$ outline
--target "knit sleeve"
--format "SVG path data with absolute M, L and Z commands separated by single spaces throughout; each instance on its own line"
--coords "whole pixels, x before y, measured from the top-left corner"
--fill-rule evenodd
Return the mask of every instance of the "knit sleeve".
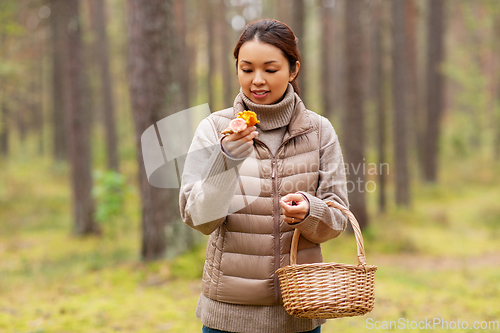
M 204 234 L 208 235 L 221 225 L 226 218 L 231 200 L 234 195 L 237 182 L 237 176 L 236 169 L 246 158 L 236 159 L 224 153 L 220 141 L 217 137 L 212 123 L 206 118 L 198 126 L 187 155 L 184 166 L 179 197 L 179 203 L 181 216 L 184 222 L 191 227 L 200 231 Z
M 322 117 L 322 132 L 320 154 L 319 177 L 319 183 L 315 196 L 303 191 L 298 191 L 309 200 L 309 212 L 304 220 L 294 225 L 294 227 L 298 228 L 304 237 L 314 243 L 321 243 L 336 237 L 346 228 L 348 218 L 336 208 L 328 207 L 324 201 L 330 200 L 335 201 L 345 207 L 349 207 L 345 169 L 341 148 L 337 135 L 330 121 L 326 117 Z

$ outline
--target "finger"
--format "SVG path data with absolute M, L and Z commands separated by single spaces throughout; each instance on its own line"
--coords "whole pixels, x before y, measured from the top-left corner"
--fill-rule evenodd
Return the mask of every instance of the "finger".
M 290 218 L 294 217 L 297 221 L 297 219 L 304 219 L 306 215 L 305 213 L 287 213 L 282 215 L 285 217 Z
M 303 220 L 303 218 L 299 217 L 284 217 L 284 219 L 283 220 L 289 224 L 294 224 L 300 222 L 304 221 Z
M 283 198 L 285 202 L 289 202 L 294 201 L 298 204 L 300 203 L 298 202 L 306 201 L 306 200 L 302 194 L 298 193 L 290 193 L 283 197 Z
M 281 206 L 287 213 L 288 214 L 294 214 L 299 213 L 305 211 L 304 206 L 298 206 L 300 205 L 294 206 L 293 206 L 289 203 L 282 201 L 279 202 Z
M 251 143 L 247 142 L 243 143 L 234 149 L 231 154 L 239 158 L 241 157 L 248 156 L 251 152 L 253 150 L 253 146 Z
M 280 201 L 281 201 L 291 206 L 295 207 L 308 201 L 300 194 L 289 194 L 287 195 L 282 197 Z
M 225 143 L 227 144 L 224 145 L 226 148 L 234 153 L 239 152 L 250 149 L 249 148 L 249 146 L 253 146 L 254 145 L 250 142 L 247 142 L 239 140 L 237 141 L 230 141 Z
M 224 148 L 233 156 L 239 158 L 249 156 L 253 149 L 253 143 L 251 142 L 235 141 L 229 141 L 225 143 L 224 144 Z
M 309 207 L 308 203 L 304 202 L 299 203 L 297 206 L 292 206 L 291 203 L 281 200 L 279 203 L 286 213 L 286 215 L 301 214 L 307 214 Z
M 241 146 L 245 144 L 246 142 L 241 141 L 237 140 L 239 141 L 227 141 L 224 145 L 226 148 L 232 151 L 237 149 Z
M 246 136 L 239 140 L 240 141 L 250 142 L 251 141 L 256 137 L 257 137 L 259 133 L 256 131 L 254 131 L 252 132 Z
M 240 132 L 229 135 L 230 136 L 229 140 L 234 141 L 239 140 L 245 137 L 251 133 L 256 130 L 256 127 L 254 126 L 250 126 L 252 127 L 248 127 L 244 130 Z
M 230 138 L 231 141 L 238 141 L 249 142 L 256 138 L 259 133 L 260 132 L 254 131 L 250 131 L 248 134 L 244 135 L 245 132 L 244 132 L 233 134 L 235 136 Z

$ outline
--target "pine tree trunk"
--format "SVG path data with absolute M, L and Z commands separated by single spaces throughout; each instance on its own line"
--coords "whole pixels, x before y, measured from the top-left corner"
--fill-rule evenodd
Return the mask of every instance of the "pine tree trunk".
M 170 64 L 167 69 L 168 85 L 168 94 L 165 108 L 167 115 L 171 115 L 180 111 L 188 108 L 188 104 L 187 95 L 183 88 L 189 81 L 187 64 L 188 58 L 186 54 L 186 31 L 184 19 L 183 9 L 181 5 L 182 0 L 174 0 L 171 4 L 171 10 L 167 10 L 168 20 L 167 18 L 166 37 L 168 41 L 167 56 L 167 63 Z M 165 253 L 166 257 L 173 257 L 192 248 L 198 239 L 200 239 L 200 233 L 184 224 L 179 213 L 179 188 L 162 189 L 169 199 L 166 202 L 167 216 L 167 225 L 165 230 L 167 247 Z M 214 9 L 218 9 L 220 5 L 214 2 Z M 216 29 L 216 35 L 220 35 Z M 180 188 L 180 178 L 179 183 Z
M 292 23 L 291 27 L 294 33 L 299 40 L 298 45 L 301 52 L 301 56 L 302 60 L 301 66 L 305 65 L 306 54 L 306 50 L 304 44 L 304 35 L 305 7 L 304 0 L 292 0 L 291 3 L 292 7 L 291 8 Z M 306 93 L 306 79 L 303 71 L 301 70 L 305 67 L 300 68 L 302 73 L 297 79 L 297 83 L 299 87 L 301 99 L 307 104 Z
M 9 153 L 9 113 L 6 100 L 6 95 L 4 91 L 0 91 L 1 95 L 0 106 L 0 156 L 7 157 Z
M 406 120 L 407 114 L 406 91 L 407 93 L 406 82 L 407 72 L 406 61 L 405 14 L 407 0 L 392 0 L 393 37 L 392 56 L 392 62 L 393 68 L 392 72 L 393 96 L 393 106 L 394 122 L 393 120 L 394 134 L 395 160 L 396 202 L 398 206 L 404 206 L 408 207 L 410 204 L 407 147 L 407 124 Z
M 67 131 L 69 135 L 68 146 L 71 168 L 74 217 L 74 232 L 78 235 L 83 235 L 95 233 L 100 233 L 100 229 L 93 219 L 94 209 L 94 203 L 91 195 L 92 185 L 89 117 L 88 102 L 88 90 L 85 74 L 85 68 L 82 58 L 83 52 L 78 0 L 65 0 L 63 13 L 68 19 L 66 34 L 67 56 L 65 63 L 65 86 L 68 95 L 67 100 Z
M 172 6 L 172 0 L 128 0 L 128 62 L 129 86 L 136 136 L 137 155 L 139 167 L 139 181 L 142 209 L 142 242 L 141 255 L 144 260 L 154 260 L 162 257 L 167 247 L 165 228 L 172 214 L 179 215 L 179 210 L 175 212 L 169 211 L 169 204 L 173 201 L 178 202 L 178 197 L 169 196 L 169 191 L 151 186 L 148 181 L 145 170 L 141 144 L 141 136 L 146 129 L 161 119 L 166 115 L 165 108 L 169 85 L 169 42 L 168 38 L 170 25 L 169 19 L 173 19 Z
M 43 128 L 44 124 L 43 113 L 43 90 L 42 65 L 44 56 L 42 47 L 43 43 L 43 38 L 39 33 L 34 32 L 32 39 L 33 50 L 36 52 L 36 58 L 32 60 L 30 71 L 33 75 L 28 79 L 30 80 L 29 89 L 29 106 L 30 110 L 29 119 L 29 131 L 37 137 L 37 149 L 39 155 L 43 155 Z
M 178 37 L 177 39 L 179 51 L 179 61 L 180 73 L 183 73 L 179 77 L 179 84 L 181 92 L 182 97 L 181 105 L 182 109 L 188 108 L 190 105 L 190 84 L 189 58 L 190 56 L 186 42 L 187 29 L 186 18 L 186 11 L 185 4 L 184 0 L 175 0 L 174 4 L 175 12 L 176 29 L 178 32 Z
M 14 100 L 18 103 L 19 107 L 19 111 L 14 113 L 13 114 L 13 118 L 14 117 L 16 121 L 17 129 L 21 145 L 22 147 L 24 144 L 27 136 L 28 128 L 27 119 L 29 118 L 27 114 L 28 108 L 30 106 L 26 105 L 26 102 L 20 95 L 15 95 Z
M 384 69 L 384 61 L 385 55 L 384 48 L 385 42 L 383 38 L 384 34 L 384 29 L 385 15 L 383 15 L 384 5 L 383 0 L 377 0 L 374 5 L 373 21 L 373 37 L 374 47 L 373 62 L 374 70 L 373 74 L 375 103 L 377 119 L 377 132 L 378 170 L 378 204 L 380 212 L 385 212 L 387 207 L 386 190 L 386 171 L 385 166 L 386 162 L 386 129 L 387 125 L 386 118 L 386 110 L 387 106 L 386 95 L 386 82 L 387 80 Z
M 5 88 L 0 86 L 0 156 L 7 157 L 9 152 L 9 138 L 8 111 L 7 106 Z M 3 49 L 5 37 L 4 33 L 0 32 L 0 50 Z M 4 53 L 0 53 L 1 57 Z
M 326 2 L 328 3 L 321 2 L 321 7 L 322 38 L 321 59 L 320 58 L 321 65 L 321 73 L 323 108 L 323 115 L 331 120 L 334 113 L 333 107 L 334 103 L 334 88 L 333 84 L 335 55 L 334 50 L 334 15 L 333 2 Z
M 416 106 L 415 125 L 414 139 L 416 144 L 419 174 L 418 175 L 421 180 L 425 179 L 425 172 L 426 128 L 426 96 L 427 92 L 426 81 L 426 55 L 427 49 L 426 30 L 425 13 L 427 5 L 426 1 L 418 1 L 414 3 L 417 5 L 417 12 L 421 13 L 417 20 L 417 46 L 418 54 L 416 66 L 416 78 L 417 82 L 416 99 Z
M 500 161 L 500 115 L 498 114 L 497 113 L 496 120 L 496 135 L 494 147 L 494 156 L 497 161 Z M 499 94 L 500 96 L 500 93 L 498 93 Z
M 231 26 L 227 22 L 225 18 L 227 12 L 225 2 L 224 0 L 219 0 L 218 20 L 219 22 L 219 34 L 221 43 L 220 52 L 221 65 L 223 84 L 223 108 L 231 107 L 234 101 L 233 84 L 236 80 L 236 75 L 232 76 L 231 73 L 236 73 L 234 62 L 229 60 L 232 55 L 232 46 L 230 42 L 230 35 L 233 30 Z
M 350 209 L 357 218 L 362 229 L 366 228 L 369 223 L 366 207 L 365 192 L 365 176 L 362 171 L 364 162 L 364 99 L 365 63 L 363 59 L 363 54 L 365 50 L 365 43 L 361 23 L 361 14 L 364 4 L 364 0 L 349 0 L 345 2 L 345 57 L 347 70 L 346 77 L 346 112 L 344 118 L 344 134 L 343 145 L 346 162 L 348 166 L 347 173 Z
M 416 9 L 415 0 L 407 0 L 405 27 L 406 38 L 407 80 L 406 78 L 407 108 L 408 122 L 407 120 L 408 133 L 407 137 L 408 141 L 408 147 L 411 147 L 410 152 L 414 151 L 417 153 L 408 157 L 410 161 L 415 161 L 415 170 L 417 175 L 419 165 L 418 161 L 422 159 L 420 157 L 422 150 L 422 146 L 421 142 L 417 140 L 418 122 L 419 117 L 417 105 L 417 98 L 418 94 L 417 87 L 417 50 L 416 27 Z
M 495 160 L 500 161 L 500 72 L 500 61 L 498 61 L 496 77 L 495 76 L 496 84 L 496 105 L 495 112 L 496 110 L 495 117 L 496 115 L 495 124 L 496 124 L 495 129 L 495 140 L 493 150 L 495 151 L 493 152 Z M 500 38 L 497 37 L 500 35 L 500 14 L 497 14 L 495 22 L 494 27 L 495 36 L 497 36 L 496 41 L 496 46 L 494 50 L 496 51 L 496 58 L 500 60 L 499 52 L 500 50 Z
M 188 106 L 192 105 L 191 103 L 196 100 L 199 92 L 198 85 L 198 70 L 200 66 L 197 61 L 201 47 L 200 46 L 201 42 L 199 37 L 200 33 L 198 32 L 205 27 L 199 22 L 203 22 L 202 11 L 194 11 L 185 9 L 185 12 L 187 25 L 186 30 L 186 59 L 188 63 L 188 67 L 189 73 L 188 77 L 189 91 L 187 95 L 189 96 L 189 101 Z M 193 39 L 193 35 L 197 37 Z M 184 2 L 183 0 L 179 2 Z
M 291 27 L 292 20 L 291 17 L 291 7 L 293 4 L 293 2 L 289 0 L 275 0 L 277 4 L 276 5 L 278 11 L 277 15 L 278 19 L 286 24 Z
M 113 95 L 113 83 L 111 78 L 109 62 L 108 39 L 106 31 L 105 8 L 105 3 L 101 0 L 92 0 L 90 4 L 93 10 L 95 22 L 96 44 L 95 42 L 96 54 L 96 58 L 98 65 L 101 83 L 101 89 L 103 104 L 104 125 L 107 151 L 107 165 L 109 170 L 119 171 L 119 163 L 117 137 L 116 130 L 115 111 Z
M 38 90 L 37 99 L 38 107 L 38 111 L 36 115 L 37 122 L 38 142 L 38 151 L 39 155 L 43 156 L 45 147 L 45 139 L 44 132 L 46 124 L 45 120 L 44 107 L 44 72 L 44 63 L 46 55 L 43 42 L 39 42 L 39 49 L 40 55 L 37 61 L 36 70 L 36 75 Z
M 214 98 L 215 66 L 216 66 L 215 57 L 217 56 L 215 53 L 215 42 L 214 21 L 213 16 L 214 12 L 213 7 L 214 7 L 211 1 L 207 1 L 203 4 L 206 8 L 206 18 L 207 46 L 206 51 L 208 54 L 208 70 L 207 75 L 206 82 L 208 97 L 209 104 L 211 112 L 216 111 L 215 99 Z
M 334 112 L 334 121 L 341 118 L 345 107 L 345 86 L 346 80 L 345 51 L 345 36 L 347 36 L 344 31 L 345 29 L 345 0 L 335 0 L 334 13 L 334 25 L 333 40 L 335 40 L 333 66 L 333 94 L 334 106 L 333 104 Z M 342 125 L 335 129 L 342 138 L 343 133 Z
M 51 0 L 51 14 L 50 18 L 51 22 L 52 42 L 52 62 L 53 66 L 52 77 L 52 103 L 53 147 L 54 160 L 61 162 L 66 160 L 68 152 L 66 138 L 67 138 L 66 129 L 66 117 L 65 106 L 66 104 L 64 90 L 64 74 L 65 62 L 67 58 L 65 45 L 66 45 L 65 37 L 66 39 L 65 27 L 68 23 L 67 17 L 64 14 L 64 3 L 60 0 Z
M 444 58 L 444 0 L 429 0 L 429 12 L 427 29 L 428 29 L 427 39 L 428 43 L 427 54 L 427 112 L 425 158 L 425 180 L 428 182 L 437 182 L 438 157 L 438 144 L 440 137 L 440 128 L 443 109 L 443 99 L 444 95 L 443 80 L 443 76 L 440 71 L 440 66 Z

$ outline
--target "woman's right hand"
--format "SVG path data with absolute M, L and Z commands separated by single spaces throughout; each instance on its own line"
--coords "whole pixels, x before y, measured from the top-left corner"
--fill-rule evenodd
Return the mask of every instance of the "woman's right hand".
M 253 139 L 259 134 L 256 130 L 256 126 L 252 126 L 245 129 L 244 131 L 227 135 L 222 139 L 222 143 L 226 151 L 232 156 L 236 158 L 243 158 L 249 156 L 253 148 Z

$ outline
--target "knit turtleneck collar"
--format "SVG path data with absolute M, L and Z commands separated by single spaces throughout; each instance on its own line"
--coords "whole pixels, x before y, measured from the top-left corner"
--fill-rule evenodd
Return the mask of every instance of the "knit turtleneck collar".
M 289 83 L 286 91 L 282 100 L 277 103 L 264 105 L 265 104 L 257 104 L 250 100 L 243 92 L 240 87 L 240 90 L 239 96 L 246 107 L 245 109 L 253 111 L 257 114 L 257 118 L 261 122 L 256 125 L 265 131 L 282 127 L 289 124 L 295 109 L 295 94 L 292 85 Z M 235 104 L 240 99 L 236 98 Z

